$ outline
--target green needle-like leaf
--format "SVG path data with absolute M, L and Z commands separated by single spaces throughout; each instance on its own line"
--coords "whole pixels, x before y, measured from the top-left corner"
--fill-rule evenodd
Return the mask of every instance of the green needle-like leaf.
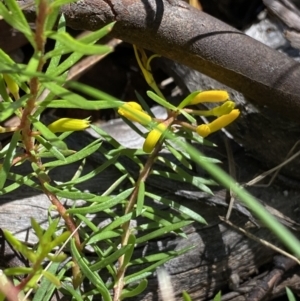
M 122 268 L 125 269 L 125 268 L 128 264 L 130 261 L 135 247 L 136 239 L 134 235 L 132 234 L 130 234 L 128 240 L 127 245 L 129 245 L 131 246 L 126 252 L 124 255 L 124 259 Z
M 159 229 L 136 239 L 136 243 L 139 244 L 150 240 L 155 238 L 166 234 L 179 229 L 192 223 L 192 221 L 183 221 L 163 227 Z
M 80 267 L 82 272 L 95 286 L 98 290 L 102 297 L 104 301 L 110 301 L 112 300 L 109 292 L 99 275 L 91 270 L 86 261 L 77 250 L 74 239 L 72 239 L 71 242 L 71 250 L 72 254 L 78 263 Z
M 44 277 L 41 282 L 38 288 L 33 297 L 32 301 L 48 301 L 50 300 L 49 293 L 51 294 L 52 291 L 52 294 L 55 288 L 55 287 L 51 281 Z M 49 269 L 48 270 L 49 273 L 55 274 L 59 267 L 59 263 L 52 263 Z
M 141 213 L 142 213 L 144 204 L 145 192 L 145 185 L 144 181 L 142 181 L 139 183 L 138 190 L 138 194 L 136 208 L 136 213 L 138 217 Z
M 147 91 L 147 93 L 148 97 L 149 97 L 156 102 L 165 108 L 175 111 L 179 110 L 174 106 L 159 96 L 153 92 L 151 91 Z
M 120 299 L 123 300 L 127 298 L 134 297 L 141 294 L 147 287 L 148 283 L 147 279 L 142 279 L 137 286 L 131 289 L 123 289 L 122 294 Z
M 94 142 L 72 155 L 69 156 L 63 160 L 59 160 L 45 163 L 44 166 L 45 167 L 56 167 L 70 164 L 78 161 L 83 159 L 87 157 L 93 153 L 98 150 L 101 145 L 102 142 L 99 142 L 99 140 L 95 140 Z
M 91 265 L 90 268 L 93 271 L 98 271 L 98 272 L 102 269 L 108 266 L 113 264 L 123 255 L 130 249 L 133 247 L 131 245 L 127 245 L 119 249 L 112 254 L 105 258 L 99 258 L 99 261 Z
M 46 278 L 56 286 L 59 287 L 61 284 L 60 280 L 51 273 L 52 272 L 46 271 L 42 271 L 43 276 Z
M 0 191 L 2 190 L 4 186 L 10 169 L 15 155 L 16 153 L 16 147 L 18 142 L 20 138 L 20 134 L 19 132 L 15 132 L 12 137 L 10 143 L 9 147 L 6 153 L 6 155 L 4 159 L 3 164 L 0 168 Z

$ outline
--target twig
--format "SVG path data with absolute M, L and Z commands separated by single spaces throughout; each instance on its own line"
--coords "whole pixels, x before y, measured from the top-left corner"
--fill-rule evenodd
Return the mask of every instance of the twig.
M 293 260 L 299 264 L 300 266 L 300 260 L 294 256 L 288 253 L 281 249 L 270 243 L 265 240 L 261 239 L 242 228 L 235 225 L 231 222 L 220 216 L 219 215 L 220 220 L 224 222 L 232 227 L 245 235 L 251 239 L 260 243 L 269 248 Z
M 277 176 L 281 169 L 283 167 L 289 163 L 300 155 L 300 151 L 291 156 L 292 153 L 295 149 L 300 143 L 300 140 L 298 140 L 291 149 L 288 154 L 284 162 L 283 162 L 277 166 L 263 173 L 245 184 L 243 185 L 246 186 L 252 186 L 254 185 L 260 187 L 267 187 L 271 185 Z M 275 172 L 274 174 L 268 183 L 266 184 L 255 185 L 255 184 L 263 179 L 267 176 L 273 173 L 274 171 Z

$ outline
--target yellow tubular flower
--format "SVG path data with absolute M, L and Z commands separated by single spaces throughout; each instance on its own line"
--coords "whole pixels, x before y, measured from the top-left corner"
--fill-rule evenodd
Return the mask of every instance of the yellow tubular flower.
M 147 153 L 151 153 L 161 137 L 163 133 L 167 128 L 165 124 L 161 123 L 157 125 L 157 127 L 150 131 L 143 145 L 143 151 Z
M 68 118 L 62 118 L 48 125 L 48 129 L 52 132 L 54 133 L 58 132 L 77 131 L 83 130 L 89 127 L 90 123 L 91 122 L 87 120 Z
M 9 91 L 14 97 L 15 99 L 19 99 L 19 86 L 17 84 L 10 75 L 6 74 L 3 74 L 3 77 Z
M 196 130 L 199 135 L 205 138 L 206 137 L 210 134 L 219 130 L 225 127 L 231 123 L 240 115 L 240 111 L 237 109 L 233 109 L 229 114 L 223 115 L 219 117 L 215 120 L 212 122 L 208 124 L 205 124 L 198 126 Z
M 143 125 L 147 125 L 152 119 L 150 115 L 143 111 L 141 106 L 138 103 L 134 102 L 128 102 L 123 105 L 118 109 L 118 113 L 122 116 L 132 121 L 138 122 L 139 123 Z
M 221 102 L 225 101 L 229 99 L 229 95 L 227 91 L 221 90 L 213 90 L 209 91 L 204 91 L 199 93 L 193 98 L 189 104 L 189 105 L 193 105 L 206 102 Z

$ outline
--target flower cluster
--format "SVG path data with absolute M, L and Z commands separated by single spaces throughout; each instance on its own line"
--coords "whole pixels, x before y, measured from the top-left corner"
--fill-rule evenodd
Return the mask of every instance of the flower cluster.
M 227 92 L 222 90 L 213 90 L 209 91 L 204 91 L 191 94 L 192 97 L 188 97 L 178 106 L 177 111 L 170 111 L 166 120 L 158 120 L 152 117 L 146 112 L 142 108 L 137 102 L 128 102 L 124 104 L 119 108 L 118 113 L 129 120 L 137 122 L 150 129 L 149 133 L 148 133 L 143 146 L 143 150 L 148 153 L 151 153 L 157 144 L 163 137 L 163 135 L 167 129 L 172 129 L 172 124 L 180 125 L 183 127 L 187 127 L 197 133 L 204 138 L 213 133 L 225 127 L 234 121 L 239 116 L 240 112 L 238 109 L 235 109 L 235 103 L 229 100 L 229 96 Z M 188 125 L 184 122 L 177 120 L 177 117 L 183 110 L 191 115 L 210 116 L 218 117 L 215 120 L 207 124 L 203 124 L 196 126 L 190 124 Z M 195 110 L 186 107 L 206 102 L 223 102 L 223 104 L 210 110 Z

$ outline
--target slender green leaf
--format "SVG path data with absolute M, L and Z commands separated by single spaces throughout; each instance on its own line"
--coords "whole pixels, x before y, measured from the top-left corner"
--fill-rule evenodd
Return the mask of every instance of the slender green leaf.
M 52 282 L 47 279 L 48 278 L 43 278 L 40 284 L 34 294 L 32 301 L 49 301 L 51 297 L 51 293 L 49 297 L 49 291 L 50 293 L 54 291 L 55 287 Z M 55 274 L 57 271 L 59 267 L 60 263 L 52 263 L 48 270 L 49 273 Z M 59 276 L 58 279 L 60 278 Z
M 31 227 L 32 227 L 34 231 L 36 236 L 40 239 L 41 239 L 44 233 L 44 231 L 41 227 L 39 223 L 32 217 L 31 218 Z
M 23 71 L 10 57 L 10 56 L 5 53 L 1 48 L 0 50 L 0 65 L 2 70 L 0 70 L 0 73 L 9 73 L 12 78 L 24 92 L 28 94 L 30 93 L 30 89 L 28 87 L 25 83 L 21 81 L 19 74 Z M 0 4 L 1 6 L 1 1 Z M 1 12 L 0 14 L 1 16 Z
M 40 104 L 48 108 L 75 108 L 87 110 L 98 110 L 112 108 L 117 108 L 119 107 L 124 103 L 120 101 L 116 101 L 112 102 L 108 100 L 92 101 L 84 100 L 86 101 L 82 102 L 76 98 L 77 99 L 73 99 L 70 103 L 70 99 L 63 100 L 52 100 L 48 102 L 44 102 Z
M 112 254 L 105 258 L 99 258 L 99 261 L 95 263 L 90 266 L 91 271 L 95 271 L 99 272 L 102 269 L 108 266 L 108 265 L 112 265 L 123 255 L 131 248 L 131 245 L 126 245 L 117 250 Z
M 16 1 L 12 0 L 6 0 L 5 3 L 7 5 L 8 9 L 6 8 L 2 2 L 0 2 L 0 14 L 8 24 L 9 24 L 14 28 L 23 33 L 30 42 L 33 46 L 34 45 L 33 40 L 33 34 L 27 21 L 22 11 Z
M 74 3 L 76 1 L 74 0 L 56 0 L 51 3 L 51 8 L 61 7 L 62 6 L 70 3 Z
M 49 243 L 52 239 L 52 237 L 54 234 L 56 232 L 59 221 L 58 217 L 51 222 L 41 238 L 39 242 L 40 243 L 39 246 L 41 246 L 43 249 L 44 247 L 43 245 L 49 244 Z
M 156 102 L 165 108 L 168 109 L 175 111 L 179 110 L 174 106 L 159 96 L 153 92 L 151 91 L 147 91 L 147 93 L 148 97 L 149 97 Z
M 70 199 L 75 200 L 84 199 L 82 200 L 88 201 L 96 197 L 96 195 L 90 193 L 86 193 L 78 190 L 70 191 L 65 189 L 63 190 L 57 189 L 59 188 L 54 187 L 47 183 L 44 184 L 44 185 L 47 190 L 51 192 L 56 194 L 56 195 L 61 197 Z
M 57 187 L 63 187 L 73 185 L 77 185 L 77 184 L 85 182 L 96 176 L 98 174 L 105 170 L 107 168 L 115 163 L 118 157 L 119 156 L 114 156 L 116 157 L 111 158 L 101 165 L 94 170 L 89 173 L 85 174 L 84 176 L 73 179 L 71 181 L 65 182 L 60 185 L 57 185 Z
M 195 91 L 191 93 L 179 104 L 178 109 L 182 109 L 186 107 L 195 97 L 197 95 L 202 91 L 200 90 L 196 90 L 198 91 Z
M 61 161 L 65 161 L 65 157 L 61 151 L 53 144 L 48 140 L 47 140 L 40 136 L 35 136 L 36 140 L 47 149 L 52 156 L 50 157 L 54 157 L 57 159 Z M 64 142 L 60 141 L 56 136 L 55 140 L 59 142 L 58 143 L 59 146 L 64 145 Z M 53 138 L 52 141 L 54 140 Z M 66 151 L 68 150 L 63 150 Z M 43 154 L 42 152 L 41 155 Z M 60 143 L 61 142 L 63 143 Z
M 12 102 L 12 101 L 7 92 L 6 85 L 3 78 L 2 74 L 0 74 L 0 95 L 2 99 L 2 102 L 0 104 L 0 111 L 4 111 L 4 107 L 3 105 L 9 106 Z
M 163 258 L 160 260 L 155 262 L 149 266 L 133 274 L 129 275 L 124 278 L 124 281 L 126 284 L 137 281 L 146 277 L 145 275 L 150 275 L 154 270 L 155 272 L 156 268 L 161 266 L 166 262 L 172 259 L 173 258 L 185 253 L 191 249 L 191 247 L 189 247 L 184 249 L 183 249 L 176 252 L 168 257 Z
M 7 241 L 12 245 L 14 249 L 21 253 L 24 257 L 28 259 L 32 262 L 36 262 L 37 258 L 37 255 L 24 244 L 14 237 L 9 231 L 5 230 L 3 230 L 3 232 Z
M 52 158 L 54 157 L 59 158 L 56 156 L 54 156 L 52 152 L 48 151 L 45 150 L 47 149 L 40 149 L 39 152 L 38 156 L 41 158 Z M 63 150 L 59 149 L 59 152 L 65 157 L 67 157 L 77 152 L 73 150 Z M 40 142 L 41 141 L 40 138 L 41 138 L 40 136 L 37 140 Z M 43 140 L 45 141 L 44 138 Z
M 221 292 L 220 290 L 214 298 L 213 301 L 221 301 Z
M 167 226 L 183 220 L 183 218 L 179 217 L 181 218 L 178 217 L 172 213 L 167 211 L 165 212 L 156 208 L 154 208 L 150 206 L 145 206 L 145 209 L 142 215 L 143 216 L 158 223 L 159 225 L 163 226 Z
M 11 116 L 19 109 L 24 106 L 29 98 L 29 95 L 24 95 L 19 99 L 15 101 L 9 103 L 5 103 L 5 102 L 0 103 L 0 122 L 2 122 L 4 121 Z
M 191 296 L 190 298 L 189 294 L 185 291 L 182 292 L 183 298 L 183 300 L 186 301 L 192 301 Z
M 41 186 L 35 182 L 29 179 L 35 175 L 33 173 L 26 176 L 13 173 L 8 173 L 7 178 L 9 180 L 13 181 L 13 183 L 1 189 L 0 190 L 0 196 L 6 194 L 7 194 L 15 190 L 21 186 L 24 185 L 26 185 L 32 188 L 36 189 L 41 190 Z
M 98 231 L 99 230 L 97 226 L 88 218 L 85 216 L 80 214 L 76 214 L 77 219 L 78 218 L 88 227 L 94 232 Z
M 97 54 L 105 54 L 111 52 L 112 48 L 108 46 L 104 45 L 93 45 L 97 41 L 103 37 L 110 32 L 114 24 L 115 23 L 110 23 L 104 27 L 85 36 L 77 40 L 70 36 L 69 34 L 65 33 L 49 32 L 48 35 L 49 37 L 61 42 L 65 46 L 59 49 L 55 49 L 47 53 L 45 57 L 48 58 L 58 55 L 65 54 L 74 51 L 74 53 L 70 57 L 70 61 L 78 60 L 80 55 Z M 64 67 L 64 71 L 68 69 Z
M 179 229 L 192 223 L 194 221 L 183 221 L 163 227 L 159 229 L 136 239 L 136 243 L 139 244 L 144 242 L 166 234 Z
M 102 280 L 98 274 L 92 271 L 81 254 L 78 251 L 76 247 L 74 239 L 72 239 L 71 242 L 71 250 L 72 254 L 78 263 L 83 273 L 95 286 L 98 290 L 102 297 L 104 301 L 110 301 L 112 300 L 109 292 Z
M 180 113 L 192 124 L 196 124 L 196 119 L 191 115 L 185 111 L 184 110 L 180 110 Z
M 120 300 L 125 300 L 123 299 L 134 297 L 139 295 L 147 288 L 148 282 L 146 279 L 142 279 L 137 286 L 132 289 L 130 289 L 126 288 L 122 290 L 122 292 Z
M 18 275 L 22 275 L 31 273 L 33 272 L 33 268 L 31 267 L 24 267 L 20 266 L 18 267 L 14 267 L 5 269 L 4 272 L 6 276 L 10 276 L 14 275 L 14 276 Z
M 62 56 L 59 55 L 52 57 L 49 64 L 46 72 L 47 74 L 51 74 L 52 71 L 56 71 L 55 70 L 59 64 L 61 57 Z M 57 32 L 65 32 L 66 30 L 66 21 L 64 15 L 62 14 L 59 19 L 58 25 L 57 28 Z M 62 48 L 64 46 L 58 41 L 56 41 L 55 45 L 54 50 Z
M 130 247 L 126 252 L 124 255 L 124 259 L 122 267 L 123 268 L 125 269 L 127 265 L 128 265 L 130 261 L 135 247 L 136 237 L 132 234 L 130 234 L 128 240 L 127 245 L 131 246 Z
M 142 181 L 139 183 L 138 190 L 138 194 L 136 208 L 136 213 L 138 217 L 141 213 L 142 213 L 144 205 L 145 191 L 145 183 L 146 182 Z
M 68 81 L 66 84 L 67 87 L 70 88 L 75 91 L 78 91 L 95 99 L 102 99 L 106 101 L 109 101 L 113 103 L 117 103 L 118 102 L 120 106 L 124 104 L 124 102 L 119 100 L 119 99 L 112 96 L 104 92 L 83 83 L 78 82 L 74 81 Z
M 88 44 L 89 43 L 93 43 L 97 41 L 105 36 L 111 31 L 113 27 L 116 22 L 112 22 L 101 28 L 95 31 L 91 32 L 87 35 L 84 36 L 79 39 L 80 42 Z
M 198 222 L 203 224 L 207 224 L 207 223 L 204 218 L 194 211 L 188 208 L 181 204 L 177 203 L 172 200 L 167 199 L 160 196 L 158 196 L 152 193 L 146 192 L 145 195 L 157 201 L 169 206 L 174 209 L 182 213 L 187 215 L 190 218 Z
M 191 170 L 192 170 L 192 166 L 185 157 L 183 153 L 178 151 L 167 142 L 166 141 L 166 145 L 168 149 L 174 156 L 177 160 L 187 168 Z
M 73 163 L 83 159 L 87 157 L 93 153 L 98 150 L 101 145 L 102 142 L 99 143 L 99 140 L 95 140 L 89 145 L 72 155 L 71 155 L 63 160 L 60 160 L 48 162 L 43 165 L 46 167 L 56 167 L 66 165 L 70 165 L 68 164 Z
M 135 259 L 130 262 L 129 266 L 148 263 L 155 262 L 167 259 L 169 260 L 170 259 L 178 256 L 185 253 L 193 248 L 194 247 L 190 247 L 179 251 L 169 251 L 162 253 L 154 254 L 147 256 L 142 257 Z
M 89 237 L 88 242 L 85 244 L 89 245 L 94 243 L 98 243 L 99 241 L 111 239 L 112 238 L 121 237 L 122 234 L 122 230 L 120 229 L 118 230 L 117 230 L 101 231 Z
M 38 71 L 38 67 L 40 62 L 40 54 L 38 53 L 34 53 L 31 57 L 29 61 L 26 66 L 26 70 L 24 70 L 28 73 L 33 73 L 37 71 Z
M 0 168 L 0 191 L 2 190 L 5 184 L 7 177 L 8 174 L 12 164 L 14 157 L 16 153 L 16 147 L 18 142 L 20 138 L 20 134 L 18 130 L 17 132 L 14 133 L 11 139 L 10 144 L 3 162 L 3 164 Z
M 296 301 L 296 299 L 292 291 L 287 287 L 286 288 L 286 293 L 289 301 Z
M 140 94 L 136 91 L 135 92 L 135 93 L 139 103 L 140 103 L 143 109 L 153 118 L 155 118 L 155 116 L 152 111 L 148 105 L 148 104 Z
M 14 173 L 9 173 L 7 177 L 7 179 L 8 179 L 20 185 L 25 185 L 38 190 L 41 190 L 41 185 L 32 180 L 31 179 L 35 174 L 36 173 L 32 173 L 26 176 Z M 2 192 L 6 191 L 8 187 L 6 187 L 2 189 L 4 190 L 0 190 Z M 1 196 L 1 192 L 0 194 Z
M 51 243 L 52 247 L 53 248 L 54 248 L 61 245 L 66 242 L 69 237 L 70 237 L 71 233 L 68 231 L 66 231 L 56 237 L 54 239 Z
M 125 174 L 123 175 L 112 184 L 102 195 L 104 196 L 106 195 L 110 195 L 128 176 L 129 175 Z
M 74 297 L 76 301 L 84 301 L 82 297 L 79 292 L 80 292 L 79 288 L 78 290 L 76 290 L 72 287 L 68 285 L 65 285 L 63 282 L 63 288 L 67 290 L 71 295 L 72 297 L 72 301 Z
M 55 25 L 60 12 L 60 7 L 53 7 L 52 5 L 51 9 L 51 13 L 47 16 L 44 28 L 44 31 L 47 32 L 51 30 L 52 30 Z M 62 32 L 60 31 L 56 29 L 57 32 Z
M 81 214 L 88 214 L 100 212 L 107 209 L 117 205 L 118 204 L 126 199 L 131 193 L 133 189 L 134 188 L 131 188 L 124 191 L 118 195 L 116 196 L 111 196 L 107 197 L 102 195 L 101 199 L 105 199 L 107 200 L 93 206 L 84 207 L 80 208 L 72 208 L 67 210 L 68 213 Z M 96 201 L 99 197 L 96 197 L 92 200 Z
M 61 63 L 55 68 L 53 70 L 49 71 L 49 75 L 54 76 L 59 76 L 61 75 L 67 70 L 71 67 L 75 65 L 83 56 L 83 54 L 77 52 L 73 52 L 70 56 Z M 57 55 L 57 57 L 62 57 L 59 55 Z
M 49 58 L 55 55 L 60 55 L 72 52 L 82 53 L 84 55 L 96 55 L 106 54 L 112 51 L 112 47 L 104 45 L 91 45 L 84 43 L 79 40 L 74 39 L 71 35 L 65 32 L 54 32 L 49 34 L 48 33 L 48 37 L 57 41 L 58 41 L 65 46 L 64 47 L 56 50 L 54 50 L 46 54 L 45 58 Z
M 116 218 L 113 222 L 109 223 L 108 225 L 103 228 L 103 231 L 111 230 L 115 229 L 119 227 L 133 218 L 133 212 L 126 214 Z
M 155 208 L 149 207 L 148 206 L 144 209 L 147 209 L 141 215 L 157 223 L 156 228 L 154 225 L 153 229 L 162 227 L 163 226 L 167 226 L 183 220 L 187 220 L 188 219 L 183 216 L 180 218 L 171 213 L 161 211 Z M 174 231 L 176 234 L 184 238 L 187 238 L 186 234 L 180 229 Z M 150 228 L 150 224 L 147 229 L 148 231 Z M 139 225 L 142 226 L 144 225 Z
M 19 187 L 23 185 L 19 183 L 14 183 L 12 184 L 7 186 L 1 189 L 0 190 L 0 196 L 3 195 L 10 193 L 15 190 L 19 188 Z
M 165 178 L 174 180 L 180 182 L 186 182 L 194 185 L 201 190 L 209 194 L 213 195 L 213 194 L 210 188 L 206 186 L 206 184 L 205 183 L 201 183 L 203 179 L 204 182 L 208 181 L 210 180 L 208 180 L 198 177 L 191 176 L 186 179 L 182 175 L 178 174 L 170 173 L 172 172 L 158 171 L 155 170 L 151 172 L 153 173 L 151 174 L 158 175 Z M 214 182 L 212 180 L 210 184 Z
M 43 270 L 42 272 L 43 276 L 51 282 L 57 287 L 58 287 L 62 284 L 61 283 L 57 277 L 54 277 L 56 276 L 51 273 L 51 272 Z

